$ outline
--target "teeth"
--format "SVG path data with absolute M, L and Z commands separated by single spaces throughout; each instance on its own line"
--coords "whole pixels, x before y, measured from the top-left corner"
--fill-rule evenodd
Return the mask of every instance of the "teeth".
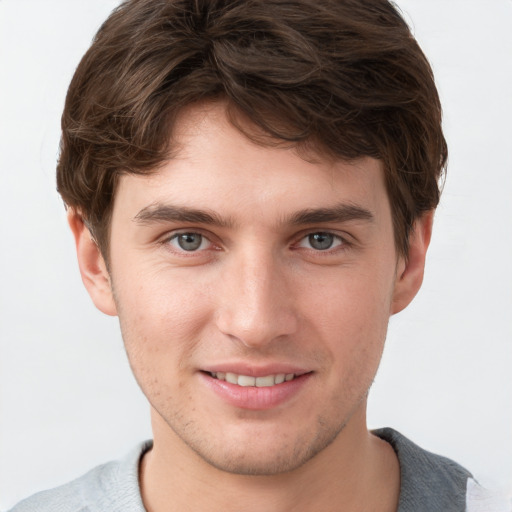
M 225 380 L 230 383 L 233 384 L 238 384 L 238 377 L 236 374 L 227 372 L 225 376 Z
M 238 375 L 238 380 L 237 384 L 244 387 L 255 386 L 256 382 L 256 378 L 248 376 L 240 375 L 239 377 Z
M 275 385 L 275 376 L 271 375 L 270 376 L 260 377 L 259 377 L 255 379 L 255 383 L 256 387 L 269 387 Z
M 285 374 L 279 374 L 275 376 L 275 384 L 279 384 L 285 381 Z
M 295 374 L 279 374 L 260 377 L 255 377 L 243 375 L 239 375 L 228 372 L 211 372 L 211 376 L 220 380 L 221 380 L 244 387 L 270 387 L 284 382 L 293 380 L 295 378 Z

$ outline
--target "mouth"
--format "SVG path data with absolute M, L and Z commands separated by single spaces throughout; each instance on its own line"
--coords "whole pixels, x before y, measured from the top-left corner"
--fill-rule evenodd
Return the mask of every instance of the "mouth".
M 205 372 L 213 378 L 221 381 L 225 381 L 229 383 L 243 387 L 272 387 L 294 380 L 301 375 L 292 373 L 286 374 L 282 373 L 256 377 L 252 376 L 237 374 L 229 372 Z
M 235 368 L 229 369 L 233 371 L 225 371 L 229 368 L 211 368 L 201 370 L 202 380 L 209 389 L 225 403 L 238 409 L 260 411 L 273 409 L 286 403 L 299 395 L 306 386 L 314 372 L 301 370 L 289 366 L 277 368 L 252 368 L 239 364 L 241 373 L 234 373 Z

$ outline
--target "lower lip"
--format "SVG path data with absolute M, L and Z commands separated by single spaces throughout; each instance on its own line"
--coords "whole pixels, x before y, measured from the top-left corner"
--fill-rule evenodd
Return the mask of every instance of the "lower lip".
M 250 410 L 266 410 L 274 408 L 286 402 L 296 396 L 309 379 L 312 374 L 308 373 L 277 385 L 266 387 L 240 386 L 221 380 L 214 378 L 207 373 L 201 372 L 200 374 L 205 384 L 227 403 L 238 408 Z

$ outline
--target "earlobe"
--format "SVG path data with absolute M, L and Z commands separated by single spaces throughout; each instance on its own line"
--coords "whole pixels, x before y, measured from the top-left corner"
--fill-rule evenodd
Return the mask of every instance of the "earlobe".
M 407 260 L 401 256 L 397 269 L 397 273 L 391 308 L 391 314 L 398 313 L 408 306 L 419 290 L 421 286 L 423 279 L 426 256 L 431 237 L 434 211 L 429 211 L 416 220 L 409 238 L 409 247 Z
M 82 218 L 77 212 L 70 208 L 68 211 L 68 222 L 75 239 L 78 262 L 82 280 L 90 296 L 97 308 L 105 314 L 115 316 L 117 312 L 113 296 L 110 277 L 103 257 L 97 244 Z

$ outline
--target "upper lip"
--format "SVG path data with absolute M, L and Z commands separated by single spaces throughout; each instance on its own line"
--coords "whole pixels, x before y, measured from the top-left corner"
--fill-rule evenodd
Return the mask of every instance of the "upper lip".
M 251 364 L 240 362 L 234 363 L 220 363 L 208 365 L 200 369 L 205 372 L 212 373 L 222 372 L 255 377 L 261 377 L 280 374 L 295 374 L 296 376 L 311 372 L 311 370 L 297 365 L 284 363 Z

